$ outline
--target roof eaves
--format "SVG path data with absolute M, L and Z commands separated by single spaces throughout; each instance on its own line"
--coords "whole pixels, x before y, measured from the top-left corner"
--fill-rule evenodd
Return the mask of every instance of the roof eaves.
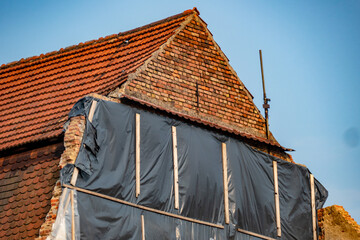
M 264 143 L 271 146 L 279 148 L 285 151 L 294 151 L 291 149 L 282 147 L 279 143 L 266 139 L 250 134 L 242 132 L 239 131 L 232 128 L 227 127 L 207 121 L 200 118 L 194 117 L 186 114 L 171 110 L 140 99 L 130 96 L 126 94 L 122 94 L 119 99 L 126 99 L 157 110 L 164 111 L 167 113 L 177 116 L 181 118 L 207 126 L 233 134 L 252 140 L 259 142 Z
M 12 150 L 25 147 L 28 145 L 36 144 L 44 141 L 51 142 L 55 141 L 55 142 L 63 138 L 64 133 L 62 129 L 58 129 L 52 133 L 45 136 L 32 139 L 14 144 L 7 144 L 3 147 L 0 147 L 0 153 L 3 154 L 3 152 L 10 151 L 14 151 Z

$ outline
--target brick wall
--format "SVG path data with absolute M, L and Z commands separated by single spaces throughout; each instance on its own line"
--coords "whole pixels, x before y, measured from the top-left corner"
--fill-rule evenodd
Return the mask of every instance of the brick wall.
M 177 34 L 170 38 L 163 48 L 147 62 L 145 66 L 129 77 L 130 81 L 120 90 L 127 94 L 170 109 L 216 123 L 264 138 L 266 138 L 265 122 L 252 100 L 251 96 L 229 64 L 226 57 L 214 41 L 205 24 L 198 16 L 194 15 L 192 19 L 184 24 Z

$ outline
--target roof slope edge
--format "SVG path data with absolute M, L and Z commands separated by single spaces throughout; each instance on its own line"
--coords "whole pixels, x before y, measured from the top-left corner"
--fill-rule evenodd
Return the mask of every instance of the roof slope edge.
M 264 138 L 265 134 L 265 120 L 261 113 L 252 100 L 252 96 L 231 66 L 228 59 L 219 46 L 213 38 L 211 33 L 207 28 L 207 24 L 195 13 L 188 17 L 170 38 L 134 73 L 129 76 L 126 82 L 108 96 L 121 98 L 122 93 L 130 96 L 165 107 L 173 108 L 178 100 L 173 94 L 177 94 L 183 90 L 189 90 L 193 92 L 187 97 L 192 98 L 197 94 L 199 90 L 194 90 L 194 82 L 196 82 L 196 87 L 198 87 L 197 81 L 202 81 L 204 76 L 194 76 L 198 74 L 189 68 L 182 73 L 180 77 L 174 77 L 177 73 L 181 56 L 177 56 L 177 52 L 183 51 L 181 44 L 174 48 L 175 42 L 179 38 L 185 39 L 184 34 L 188 35 L 188 39 L 182 45 L 191 49 L 187 56 L 191 58 L 190 54 L 197 56 L 203 54 L 201 64 L 205 61 L 210 62 L 220 61 L 221 67 L 227 69 L 227 76 L 222 79 L 223 83 L 214 87 L 228 87 L 226 81 L 237 81 L 238 84 L 230 83 L 234 93 L 239 95 L 234 98 L 242 98 L 246 100 L 245 107 L 249 109 L 239 114 L 244 118 L 252 118 L 247 128 L 243 128 L 245 133 Z M 202 110 L 198 102 L 198 106 L 190 106 L 190 113 L 185 110 L 185 114 L 192 115 L 191 111 L 198 117 L 202 118 L 207 121 L 212 121 L 211 118 L 207 118 L 206 114 L 198 115 Z M 190 65 L 192 64 L 195 69 L 207 74 L 207 66 L 201 65 L 197 59 L 194 64 L 186 57 L 181 64 Z M 201 36 L 195 32 L 190 32 L 191 28 L 189 25 L 207 32 Z M 169 86 L 165 87 L 160 85 L 181 85 L 178 90 L 174 90 Z M 275 143 L 275 146 L 279 144 L 274 137 L 270 134 L 270 141 Z M 239 109 L 244 107 L 238 100 L 236 104 L 240 104 L 235 111 L 243 111 Z M 226 101 L 231 100 L 229 94 L 222 94 L 228 97 L 222 100 Z M 187 105 L 192 105 L 186 101 L 192 101 L 194 99 L 188 99 L 182 104 Z M 215 68 L 215 72 L 211 69 L 213 75 L 211 78 L 218 76 Z M 203 94 L 210 94 L 211 89 L 207 88 Z M 195 42 L 200 44 L 189 47 L 188 46 Z M 206 51 L 199 50 L 203 45 Z M 210 41 L 202 42 L 206 37 Z M 225 111 L 226 106 L 218 110 Z M 194 26 L 199 23 L 203 26 Z M 191 78 L 191 81 L 187 81 L 186 78 Z M 220 116 L 217 120 L 223 121 Z M 229 128 L 233 128 L 234 126 L 228 125 Z M 230 74 L 234 76 L 229 79 Z M 239 118 L 232 121 L 239 121 Z M 173 91 L 178 91 L 178 93 L 173 93 Z M 214 79 L 215 82 L 220 79 Z M 233 89 L 238 87 L 242 89 Z M 256 129 L 252 127 L 257 125 Z M 217 111 L 213 109 L 209 111 Z M 239 92 L 242 92 L 241 97 Z M 250 113 L 251 116 L 246 116 Z M 189 76 L 183 77 L 187 74 Z M 195 107 L 197 112 L 195 113 Z M 216 54 L 213 56 L 209 55 Z
M 245 91 L 248 96 L 250 101 L 251 101 L 259 115 L 265 123 L 265 119 L 261 113 L 261 112 L 253 101 L 253 96 L 250 92 L 246 87 L 244 83 L 243 83 L 238 75 L 231 65 L 229 61 L 230 61 L 222 50 L 221 48 L 214 39 L 212 34 L 207 27 L 204 28 L 208 33 L 210 38 L 217 49 L 222 56 L 224 58 L 227 65 L 231 71 L 234 76 L 236 76 L 237 80 L 239 81 L 241 85 L 243 85 L 246 91 Z M 271 132 L 270 130 L 269 132 L 270 136 L 269 134 L 270 141 L 274 141 L 276 144 L 280 146 L 280 145 L 275 138 Z M 198 17 L 199 19 L 205 26 L 207 26 L 207 25 L 202 18 Z
M 163 51 L 165 46 L 169 45 L 170 42 L 176 37 L 178 33 L 182 31 L 187 24 L 192 20 L 194 16 L 199 14 L 198 10 L 195 8 L 192 10 L 188 10 L 184 12 L 191 13 L 181 24 L 180 26 L 170 38 L 163 44 L 159 47 L 159 49 L 152 53 L 152 56 L 146 60 L 142 66 L 138 67 L 134 73 L 129 74 L 127 80 L 118 88 L 113 91 L 107 96 L 112 97 L 120 98 L 123 93 L 125 93 L 125 90 L 127 86 L 131 83 L 131 81 L 141 74 L 141 72 L 142 72 L 147 69 L 148 64 L 154 59 Z
M 66 54 L 75 49 L 80 49 L 91 45 L 108 41 L 112 39 L 137 32 L 155 26 L 160 23 L 168 21 L 179 17 L 188 15 L 199 11 L 195 8 L 191 10 L 187 10 L 182 13 L 177 14 L 142 26 L 137 28 L 115 34 L 110 35 L 96 39 L 78 43 L 73 45 L 46 53 L 25 58 L 0 65 L 0 71 L 13 67 L 19 67 L 15 69 L 23 68 L 33 64 L 40 63 L 47 60 L 52 57 L 55 57 L 60 54 Z
M 129 75 L 134 72 L 173 35 L 187 17 L 197 12 L 193 9 L 135 29 L 73 46 L 57 51 L 13 63 L 8 64 L 0 68 L 0 151 L 5 150 L 52 137 L 59 137 L 62 132 L 62 127 L 67 118 L 67 114 L 75 102 L 87 94 L 94 93 L 106 95 L 128 79 Z

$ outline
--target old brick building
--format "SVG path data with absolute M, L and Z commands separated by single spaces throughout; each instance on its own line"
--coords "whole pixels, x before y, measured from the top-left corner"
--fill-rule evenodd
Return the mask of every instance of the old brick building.
M 130 31 L 83 43 L 53 52 L 0 66 L 0 109 L 0 157 L 0 239 L 32 239 L 47 236 L 56 217 L 56 211 L 61 190 L 59 186 L 59 169 L 76 158 L 84 127 L 84 119 L 80 117 L 72 119 L 65 134 L 63 128 L 68 119 L 68 112 L 79 99 L 90 94 L 97 97 L 143 107 L 159 113 L 172 115 L 193 123 L 235 136 L 255 148 L 292 163 L 291 156 L 286 153 L 289 149 L 282 147 L 272 135 L 267 140 L 265 132 L 265 120 L 253 102 L 251 95 L 229 64 L 228 60 L 214 40 L 205 23 L 199 16 L 199 12 L 194 9 Z

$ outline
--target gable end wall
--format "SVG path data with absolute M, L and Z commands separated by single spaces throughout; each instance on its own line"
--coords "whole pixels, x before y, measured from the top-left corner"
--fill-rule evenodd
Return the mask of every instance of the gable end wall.
M 213 40 L 211 35 L 202 21 L 197 15 L 193 15 L 192 19 L 172 38 L 168 41 L 158 54 L 151 59 L 142 70 L 138 72 L 124 85 L 122 90 L 127 94 L 158 105 L 212 122 L 260 137 L 266 138 L 265 122 L 259 111 L 254 104 L 250 95 L 243 84 L 239 79 L 231 68 L 225 56 L 221 51 Z

